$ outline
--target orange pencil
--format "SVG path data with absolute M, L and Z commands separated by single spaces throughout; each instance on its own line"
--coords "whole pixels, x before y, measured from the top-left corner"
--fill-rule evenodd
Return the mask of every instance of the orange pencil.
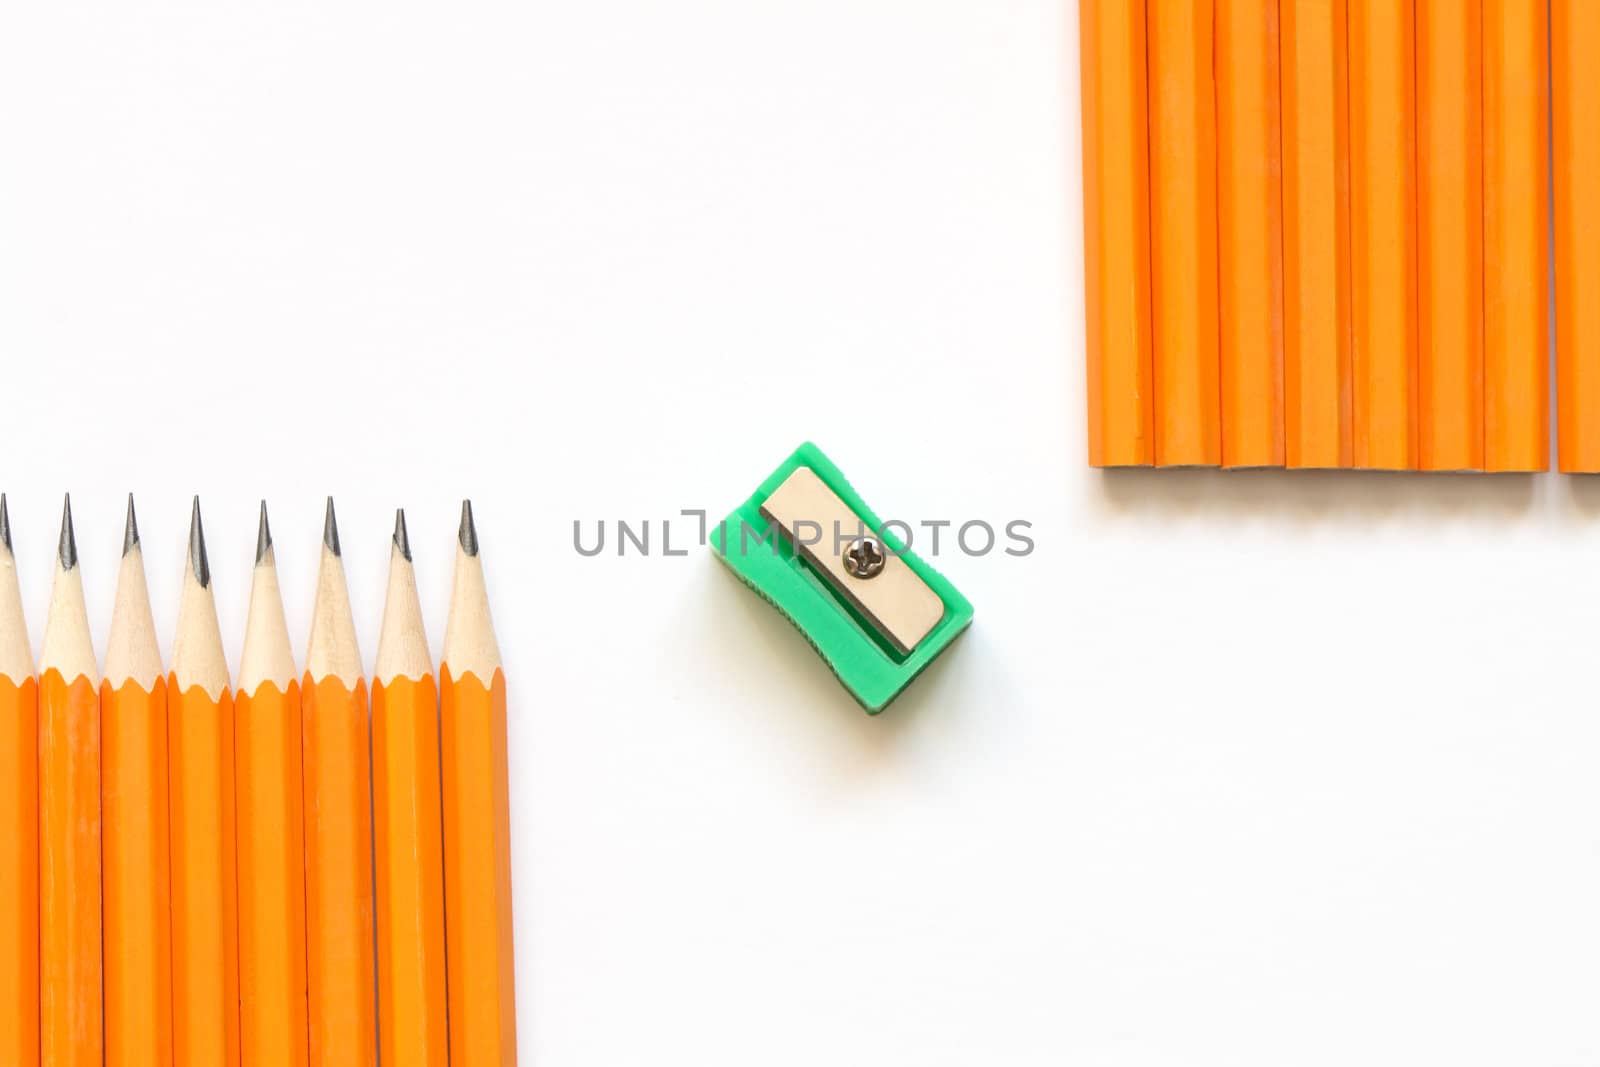
M 1146 33 L 1145 4 L 1114 0 L 1081 0 L 1079 6 L 1084 220 L 1089 459 L 1093 466 L 1150 465 L 1154 460 Z
M 210 579 L 199 502 L 195 497 L 172 662 L 170 728 L 173 911 L 174 1043 L 177 1062 L 231 1067 L 239 1062 L 233 704 Z
M 1483 73 L 1484 30 L 1482 0 L 1417 0 L 1418 330 L 1418 466 L 1425 470 L 1481 469 L 1484 465 L 1484 420 Z
M 1417 465 L 1416 165 L 1415 160 L 1415 9 L 1413 0 L 1348 0 L 1349 95 L 1351 179 L 1352 349 L 1354 465 L 1367 468 L 1410 469 Z
M 438 693 L 427 643 L 403 512 L 397 512 L 391 551 L 389 578 L 372 693 L 372 725 L 380 1054 L 387 1067 L 443 1067 L 448 1062 Z
M 1284 462 L 1283 273 L 1278 0 L 1216 0 L 1216 24 L 1219 298 L 1222 465 L 1226 467 L 1282 466 Z
M 459 1067 L 512 1067 L 517 1061 L 506 722 L 506 685 L 492 623 L 470 502 L 464 501 L 441 673 L 446 915 L 451 1063 Z
M 57 561 L 42 651 L 38 707 L 39 780 L 40 1034 L 41 1062 L 52 1067 L 101 1067 L 103 1060 L 102 1028 L 100 734 L 98 675 L 87 619 L 69 500 L 64 505 Z
M 1557 382 L 1559 466 L 1564 473 L 1600 472 L 1600 198 L 1594 194 L 1600 187 L 1600 65 L 1595 62 L 1593 43 L 1600 40 L 1600 5 L 1590 0 L 1553 0 L 1550 7 L 1552 60 Z
M 1549 247 L 1548 30 L 1546 5 L 1525 0 L 1483 0 L 1484 163 L 1485 467 L 1493 471 L 1541 471 L 1549 468 Z
M 366 1067 L 376 1062 L 374 930 L 368 701 L 342 562 L 332 499 L 328 503 L 307 665 L 302 685 L 306 841 L 307 937 L 310 1061 L 316 1067 Z
M 1344 0 L 1280 0 L 1281 108 L 1283 158 L 1285 465 L 1295 468 L 1349 467 L 1353 461 L 1350 344 L 1350 244 L 1346 7 Z
M 168 697 L 150 604 L 133 499 L 130 493 L 121 563 L 100 696 L 102 721 L 103 893 L 105 1064 L 109 1067 L 155 1067 L 172 1064 L 172 969 L 170 916 L 167 719 Z
M 246 1067 L 306 1067 L 308 1046 L 301 701 L 281 599 L 266 507 L 262 502 L 238 693 L 235 705 L 241 1063 Z
M 1213 10 L 1210 0 L 1149 0 L 1147 6 L 1149 83 L 1153 355 L 1154 374 L 1155 462 L 1159 465 L 1217 465 L 1221 460 L 1220 399 L 1218 340 L 1217 215 L 1215 96 L 1213 81 Z
M 24 617 L 5 495 L 0 493 L 0 1063 L 39 1067 L 38 765 L 37 689 L 32 654 Z

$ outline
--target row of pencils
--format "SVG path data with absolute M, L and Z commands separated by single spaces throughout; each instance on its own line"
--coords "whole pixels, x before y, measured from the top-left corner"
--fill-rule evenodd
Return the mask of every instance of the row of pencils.
M 1095 465 L 1349 467 L 1400 470 L 1540 471 L 1551 466 L 1551 302 L 1554 297 L 1557 456 L 1562 472 L 1600 472 L 1600 122 L 1600 3 L 1589 0 L 1080 0 L 1090 462 Z
M 492 627 L 471 504 L 464 505 L 438 686 L 423 626 L 404 514 L 398 512 L 371 699 L 363 675 L 332 501 L 328 504 L 306 666 L 298 679 L 282 606 L 272 539 L 263 502 L 237 689 L 229 683 L 198 499 L 194 508 L 171 663 L 163 670 L 131 496 L 103 673 L 96 669 L 69 501 L 65 507 L 37 678 L 24 619 L 5 497 L 0 495 L 0 1063 L 12 1067 L 231 1067 L 370 1067 L 498 1067 L 516 1062 L 504 675 Z

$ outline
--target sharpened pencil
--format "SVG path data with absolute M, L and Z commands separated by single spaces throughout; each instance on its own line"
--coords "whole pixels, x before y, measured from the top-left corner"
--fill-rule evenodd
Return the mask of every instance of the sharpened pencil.
M 398 513 L 391 545 L 389 577 L 372 691 L 372 725 L 380 1054 L 385 1067 L 443 1067 L 448 1061 L 438 692 L 428 648 L 403 511 Z
M 39 833 L 37 685 L 16 567 L 6 496 L 0 493 L 0 1063 L 39 1067 Z
M 516 1063 L 516 1033 L 505 678 L 490 613 L 477 534 L 470 503 L 463 502 L 453 586 L 441 668 L 446 924 L 451 1064 L 505 1067 Z
M 246 1067 L 305 1067 L 308 1048 L 301 699 L 281 597 L 265 501 L 261 507 L 236 706 L 236 766 L 241 1063 Z
M 39 709 L 40 975 L 40 1042 L 42 1062 L 53 1067 L 103 1067 L 100 740 L 98 675 L 85 606 L 69 498 L 65 503 L 40 665 Z
M 371 796 L 368 700 L 344 572 L 332 498 L 327 503 L 321 558 L 305 674 L 302 682 L 306 835 L 307 943 L 310 1054 L 312 1067 L 368 1067 L 376 1062 L 375 979 Z
M 212 589 L 198 497 L 194 499 L 169 688 L 171 696 L 170 727 L 173 900 L 174 1043 L 177 1063 L 203 1063 L 231 1067 L 239 1062 L 233 702 Z
M 149 597 L 133 498 L 130 493 L 116 595 L 101 687 L 102 745 L 104 981 L 105 1064 L 109 1067 L 162 1067 L 173 1062 L 170 854 L 168 807 L 168 686 L 163 673 Z

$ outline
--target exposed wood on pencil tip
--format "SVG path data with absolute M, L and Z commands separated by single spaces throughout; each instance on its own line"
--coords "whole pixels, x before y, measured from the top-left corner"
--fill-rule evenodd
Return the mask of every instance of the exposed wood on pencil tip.
M 407 562 L 412 562 L 412 555 L 403 508 L 397 508 L 395 526 L 393 536 L 393 544 L 395 548 Z
M 273 546 L 268 517 L 267 502 L 263 499 L 260 503 L 257 543 L 255 561 L 257 565 L 261 564 L 271 552 Z
M 329 495 L 326 502 L 325 521 L 323 536 L 323 541 L 326 548 L 335 556 L 341 556 L 341 552 L 333 498 Z
M 129 492 L 127 499 L 127 507 L 122 555 L 126 555 L 139 545 L 140 539 L 137 523 L 133 494 Z
M 63 570 L 72 570 L 77 564 L 78 558 L 73 527 L 70 498 L 70 494 L 65 494 L 61 528 L 58 546 L 58 560 Z
M 197 494 L 193 500 L 188 550 L 191 573 L 203 589 L 209 587 L 210 577 L 199 499 Z
M 9 554 L 14 552 L 6 497 L 5 493 L 0 493 L 0 542 Z
M 461 548 L 469 556 L 477 556 L 479 551 L 478 537 L 474 521 L 472 507 L 470 499 L 464 499 L 462 504 L 461 519 L 458 535 Z

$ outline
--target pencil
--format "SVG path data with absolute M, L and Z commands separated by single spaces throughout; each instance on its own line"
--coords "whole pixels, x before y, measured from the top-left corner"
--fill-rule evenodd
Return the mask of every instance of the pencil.
M 241 1062 L 246 1067 L 306 1067 L 308 1046 L 301 700 L 281 598 L 265 501 L 261 505 L 251 590 L 235 708 Z
M 1154 376 L 1155 462 L 1159 465 L 1218 465 L 1221 457 L 1218 331 L 1217 220 L 1215 97 L 1212 73 L 1213 11 L 1210 0 L 1152 0 L 1147 4 L 1149 82 L 1153 356 Z
M 102 1019 L 100 740 L 98 674 L 86 614 L 69 498 L 64 503 L 61 532 L 40 663 L 39 709 L 40 1035 L 41 1061 L 51 1067 L 101 1067 L 103 1058 Z
M 1285 431 L 1285 463 L 1292 468 L 1348 467 L 1353 461 L 1350 341 L 1350 231 L 1346 0 L 1280 0 L 1282 157 L 1283 161 Z
M 1418 466 L 1425 470 L 1481 469 L 1484 465 L 1484 322 L 1483 51 L 1485 40 L 1481 0 L 1417 0 L 1418 328 Z
M 38 751 L 37 684 L 20 592 L 6 497 L 0 493 L 0 1063 L 39 1067 Z
M 506 721 L 506 683 L 490 614 L 471 503 L 464 500 L 441 672 L 446 924 L 451 1064 L 506 1067 L 516 1063 L 516 1034 Z
M 1351 159 L 1352 366 L 1355 466 L 1376 469 L 1410 469 L 1416 466 L 1416 207 L 1415 124 L 1415 8 L 1413 0 L 1350 0 L 1348 7 L 1349 100 Z
M 234 773 L 234 710 L 211 582 L 198 497 L 194 498 L 169 687 L 171 698 L 170 730 L 173 902 L 174 1045 L 177 1062 L 231 1067 L 239 1062 L 238 982 Z
M 1600 198 L 1594 194 L 1600 187 L 1600 65 L 1595 62 L 1593 42 L 1600 40 L 1600 5 L 1590 0 L 1551 0 L 1553 157 L 1554 167 L 1557 405 L 1559 467 L 1564 473 L 1600 473 Z
M 1148 129 L 1145 4 L 1114 0 L 1081 0 L 1079 7 L 1081 83 L 1089 460 L 1094 467 L 1148 465 L 1154 461 Z
M 1485 467 L 1492 471 L 1541 471 L 1549 468 L 1549 159 L 1548 32 L 1546 4 L 1519 0 L 1483 0 L 1484 39 L 1483 86 L 1484 112 Z
M 404 515 L 399 511 L 392 540 L 388 584 L 372 691 L 372 725 L 380 1054 L 385 1067 L 443 1067 L 448 1061 L 445 971 L 444 886 L 441 820 L 439 715 L 438 694 L 425 634 Z
M 1219 311 L 1222 465 L 1228 468 L 1284 465 L 1283 273 L 1278 0 L 1216 0 L 1217 182 L 1219 263 Z
M 133 498 L 129 495 L 120 568 L 100 692 L 102 725 L 103 895 L 105 1064 L 109 1067 L 155 1067 L 172 1063 L 173 1040 L 171 926 L 172 905 L 169 876 L 168 767 L 168 697 L 151 609 Z
M 306 841 L 307 936 L 310 1061 L 316 1067 L 365 1067 L 376 1062 L 375 986 L 371 798 L 368 701 L 342 562 L 332 498 L 328 499 L 306 672 L 302 683 Z

